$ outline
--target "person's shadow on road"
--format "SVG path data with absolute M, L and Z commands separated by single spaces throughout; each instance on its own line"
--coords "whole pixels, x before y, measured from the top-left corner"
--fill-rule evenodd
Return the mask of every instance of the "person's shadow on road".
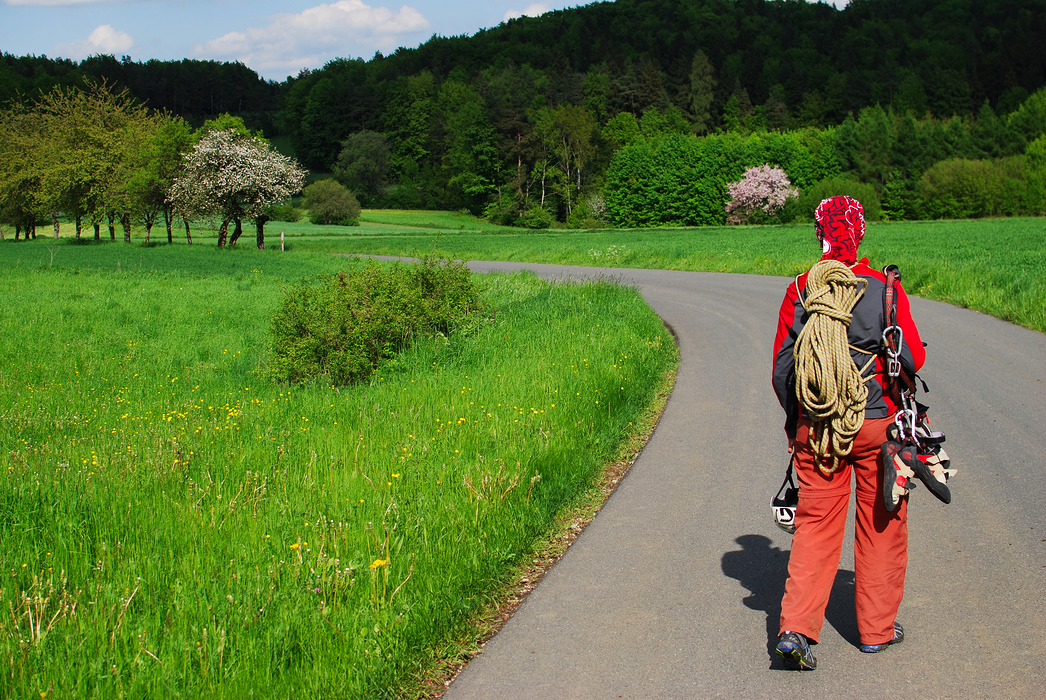
M 728 552 L 723 555 L 721 564 L 724 574 L 739 581 L 751 594 L 741 599 L 747 608 L 766 612 L 767 651 L 772 661 L 771 668 L 783 668 L 774 651 L 779 633 L 781 602 L 787 577 L 788 551 L 771 546 L 771 540 L 767 536 L 750 534 L 738 537 L 735 541 L 741 546 L 741 550 Z M 826 621 L 833 626 L 842 637 L 856 646 L 860 644 L 854 605 L 854 572 L 840 569 L 837 573 L 826 612 Z

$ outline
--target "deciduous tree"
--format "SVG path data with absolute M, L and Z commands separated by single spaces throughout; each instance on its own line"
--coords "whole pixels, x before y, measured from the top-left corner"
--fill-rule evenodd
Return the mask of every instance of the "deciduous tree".
M 763 164 L 746 170 L 744 176 L 740 181 L 728 184 L 727 188 L 730 199 L 725 208 L 728 215 L 727 223 L 746 223 L 753 214 L 760 212 L 769 217 L 774 215 L 784 206 L 788 199 L 796 197 L 799 193 L 792 185 L 784 170 L 778 167 Z
M 171 200 L 182 215 L 213 214 L 222 218 L 217 245 L 224 246 L 227 240 L 229 221 L 236 222 L 236 229 L 229 244 L 235 244 L 242 229 L 242 219 L 255 218 L 258 249 L 264 248 L 264 210 L 268 205 L 285 200 L 301 190 L 307 173 L 296 162 L 278 153 L 259 138 L 240 135 L 231 129 L 207 133 L 185 157 L 183 172 L 172 185 Z

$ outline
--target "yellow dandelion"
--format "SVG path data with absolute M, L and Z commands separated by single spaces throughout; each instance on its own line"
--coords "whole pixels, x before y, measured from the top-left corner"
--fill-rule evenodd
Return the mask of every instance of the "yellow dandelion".
M 368 567 L 372 570 L 376 570 L 380 568 L 384 567 L 388 565 L 389 561 L 388 559 L 382 559 L 378 558 L 373 561 Z
M 295 543 L 290 545 L 290 549 L 292 550 L 296 550 L 300 549 L 300 543 Z

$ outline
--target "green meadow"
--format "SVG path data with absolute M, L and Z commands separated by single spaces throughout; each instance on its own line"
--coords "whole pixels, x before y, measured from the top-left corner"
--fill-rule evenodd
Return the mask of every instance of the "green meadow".
M 557 516 L 591 488 L 602 469 L 635 439 L 677 361 L 672 338 L 635 291 L 607 283 L 549 284 L 527 273 L 478 277 L 485 311 L 462 332 L 421 341 L 385 365 L 365 384 L 345 387 L 279 385 L 265 379 L 270 317 L 285 290 L 304 276 L 351 268 L 359 262 L 307 250 L 218 250 L 210 244 L 146 246 L 42 239 L 0 243 L 0 285 L 8 301 L 0 315 L 4 368 L 0 378 L 0 528 L 4 543 L 0 573 L 0 686 L 8 697 L 399 697 L 419 693 L 435 667 L 476 636 L 475 618 L 492 605 L 534 548 L 554 530 Z
M 284 229 L 287 246 L 301 250 L 404 256 L 437 250 L 458 258 L 591 266 L 702 271 L 793 276 L 807 269 L 820 255 L 812 224 L 683 228 L 580 230 L 530 230 L 497 226 L 463 213 L 446 212 L 367 210 L 357 227 L 321 227 L 306 223 L 269 223 L 269 245 L 279 245 L 279 231 Z M 870 223 L 861 250 L 875 268 L 892 263 L 901 267 L 905 289 L 915 295 L 975 310 L 1046 333 L 1046 218 L 1006 218 L 996 219 Z
M 217 250 L 213 229 L 194 231 L 194 246 L 153 229 L 153 244 L 76 240 L 67 225 L 57 241 L 43 228 L 35 241 L 0 240 L 2 367 L 0 374 L 0 611 L 0 685 L 9 697 L 407 697 L 421 694 L 481 634 L 477 620 L 502 600 L 509 585 L 556 531 L 557 516 L 590 496 L 602 469 L 635 444 L 669 383 L 677 357 L 672 339 L 635 290 L 605 283 L 548 283 L 528 274 L 476 276 L 485 310 L 460 332 L 419 341 L 359 386 L 285 385 L 266 380 L 270 318 L 285 291 L 304 278 L 363 264 L 335 253 L 410 255 L 435 251 L 459 258 L 793 275 L 818 258 L 812 226 L 582 231 L 499 228 L 457 213 L 368 211 L 357 228 L 270 222 L 265 251 L 257 251 L 247 232 L 236 249 Z M 1046 332 L 1046 219 L 871 224 L 862 250 L 875 264 L 898 263 L 911 293 L 963 305 Z
M 403 255 L 437 246 L 457 258 L 595 266 L 704 271 L 793 276 L 807 269 L 821 254 L 811 225 L 743 226 L 672 229 L 615 229 L 588 231 L 555 230 L 527 231 L 516 228 L 496 227 L 460 214 L 411 212 L 412 226 L 390 226 L 394 212 L 365 212 L 360 226 L 344 229 L 344 233 L 315 243 L 302 231 L 302 245 L 346 252 Z M 999 219 L 870 223 L 860 251 L 876 268 L 891 263 L 901 267 L 905 289 L 915 295 L 972 309 L 1046 333 L 1046 218 L 1009 218 Z

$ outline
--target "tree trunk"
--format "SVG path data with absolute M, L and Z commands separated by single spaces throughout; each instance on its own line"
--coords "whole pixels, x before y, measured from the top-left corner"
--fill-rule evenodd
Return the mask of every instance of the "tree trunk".
M 16 225 L 16 236 L 15 241 L 19 240 L 20 235 L 21 231 L 21 226 L 17 224 Z M 28 231 L 27 233 L 27 239 L 28 237 Z
M 242 226 L 242 221 L 239 217 L 234 219 L 235 224 L 234 231 L 229 243 L 230 247 L 231 246 L 235 245 L 241 236 L 243 231 Z
M 27 230 L 27 238 L 30 230 L 32 235 L 32 240 L 36 240 L 37 236 L 36 229 L 36 223 L 35 218 L 30 222 L 29 230 Z
M 255 218 L 256 230 L 256 242 L 258 250 L 264 250 L 264 226 L 268 218 L 265 216 L 259 216 Z
M 107 216 L 108 220 L 108 228 L 110 233 L 110 237 L 111 241 L 115 241 L 115 215 L 113 212 L 109 212 Z
M 145 222 L 146 235 L 145 236 L 145 243 L 148 244 L 150 243 L 151 235 L 151 230 L 153 223 L 152 219 L 147 219 Z
M 517 130 L 517 175 L 518 193 L 521 199 L 523 194 L 522 189 L 523 175 L 522 152 L 521 146 L 522 138 L 521 132 Z
M 121 224 L 124 231 L 124 240 L 127 244 L 131 242 L 131 225 L 130 214 L 125 212 L 121 218 Z
M 93 223 L 94 233 L 94 240 L 99 241 L 100 239 L 100 223 L 96 221 Z
M 76 240 L 78 240 L 81 238 L 82 230 L 82 215 L 78 212 L 75 217 Z
M 544 209 L 545 200 L 546 196 L 546 181 L 547 165 L 547 161 L 542 164 L 541 187 L 541 193 L 540 208 Z
M 228 236 L 228 229 L 229 219 L 225 219 L 220 226 L 219 230 L 218 241 L 218 247 L 224 247 L 226 244 Z
M 192 245 L 192 238 L 190 228 L 190 224 L 188 219 L 183 219 L 186 234 L 187 244 Z
M 174 216 L 172 208 L 169 205 L 164 207 L 164 213 L 167 236 L 169 245 L 173 243 L 173 233 L 172 229 Z
M 52 212 L 52 221 L 54 232 L 54 238 L 57 239 L 59 238 L 60 230 L 60 225 L 57 214 L 56 212 Z

